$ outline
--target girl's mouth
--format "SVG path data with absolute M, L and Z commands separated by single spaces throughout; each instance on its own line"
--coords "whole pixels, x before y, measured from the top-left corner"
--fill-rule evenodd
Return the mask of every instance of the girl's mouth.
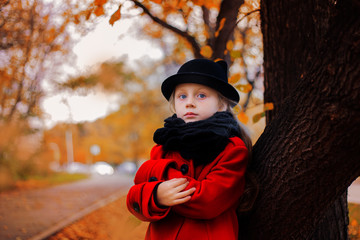
M 185 116 L 190 117 L 194 117 L 198 114 L 196 114 L 192 112 L 187 112 L 185 115 Z

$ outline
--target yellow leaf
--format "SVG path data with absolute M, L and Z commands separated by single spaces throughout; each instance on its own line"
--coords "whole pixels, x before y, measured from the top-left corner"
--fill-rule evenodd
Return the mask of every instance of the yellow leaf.
M 231 58 L 233 59 L 240 58 L 242 56 L 242 52 L 239 50 L 231 50 L 230 53 Z
M 121 9 L 121 4 L 116 12 L 114 12 L 109 21 L 110 24 L 112 25 L 117 21 L 120 19 L 121 15 L 120 11 Z
M 233 110 L 234 114 L 236 115 L 240 114 L 241 110 L 242 112 L 240 105 L 239 104 L 235 106 L 234 105 Z
M 247 84 L 243 85 L 245 84 L 239 84 L 241 85 L 237 85 L 236 88 L 241 92 L 247 93 L 251 91 L 252 89 L 252 88 L 251 84 Z
M 274 104 L 272 103 L 265 103 L 264 106 L 264 111 L 273 110 L 274 108 Z
M 240 112 L 237 116 L 240 122 L 241 122 L 245 124 L 247 124 L 249 119 L 249 118 L 244 112 Z
M 261 118 L 265 116 L 265 112 L 260 112 L 262 113 L 255 114 L 253 117 L 253 123 L 254 123 L 258 122 Z
M 219 27 L 215 33 L 215 37 L 218 37 L 219 33 L 223 28 L 226 20 L 226 18 L 222 18 L 220 22 Z
M 238 82 L 240 79 L 241 78 L 241 74 L 239 73 L 235 73 L 237 74 L 233 74 L 229 79 L 229 82 L 230 84 L 234 84 Z
M 211 57 L 213 53 L 213 51 L 210 46 L 207 45 L 202 47 L 200 52 L 202 56 L 204 56 L 206 58 L 211 58 Z

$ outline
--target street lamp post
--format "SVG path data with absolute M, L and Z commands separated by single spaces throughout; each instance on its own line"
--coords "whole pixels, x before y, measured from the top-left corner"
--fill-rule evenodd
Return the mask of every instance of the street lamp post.
M 101 150 L 99 145 L 95 144 L 93 144 L 90 148 L 90 152 L 92 155 L 92 156 L 96 157 L 95 156 L 99 155 Z
M 57 144 L 53 142 L 52 142 L 50 143 L 49 144 L 50 148 L 54 151 L 54 165 L 53 165 L 56 170 L 59 170 L 60 168 L 60 152 L 59 148 Z
M 72 163 L 74 162 L 73 147 L 72 135 L 72 131 L 71 130 L 67 130 L 66 133 L 66 144 L 67 154 L 68 166 Z

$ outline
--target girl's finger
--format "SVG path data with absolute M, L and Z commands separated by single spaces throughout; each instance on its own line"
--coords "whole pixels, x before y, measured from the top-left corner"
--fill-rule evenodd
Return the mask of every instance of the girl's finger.
M 189 196 L 195 192 L 196 188 L 192 187 L 194 188 L 189 189 L 185 191 L 180 192 L 175 196 L 179 199 Z
M 189 184 L 189 182 L 187 181 L 175 187 L 174 186 L 174 190 L 177 192 L 180 192 L 184 190 Z
M 191 196 L 189 196 L 179 199 L 174 200 L 174 205 L 177 205 L 182 204 L 190 200 L 191 198 Z
M 170 186 L 174 188 L 175 188 L 187 182 L 187 179 L 185 178 L 179 178 L 172 181 L 172 180 L 167 181 L 169 185 Z

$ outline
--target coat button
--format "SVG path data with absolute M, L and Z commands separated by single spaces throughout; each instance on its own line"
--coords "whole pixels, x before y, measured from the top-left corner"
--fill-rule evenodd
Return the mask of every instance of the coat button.
M 140 207 L 138 203 L 136 202 L 133 203 L 133 208 L 135 211 L 139 213 L 140 211 Z
M 183 164 L 182 166 L 181 164 L 180 171 L 183 173 L 181 174 L 185 174 L 188 173 L 189 167 L 187 164 Z
M 150 182 L 154 182 L 159 180 L 155 177 L 150 177 L 148 181 Z

